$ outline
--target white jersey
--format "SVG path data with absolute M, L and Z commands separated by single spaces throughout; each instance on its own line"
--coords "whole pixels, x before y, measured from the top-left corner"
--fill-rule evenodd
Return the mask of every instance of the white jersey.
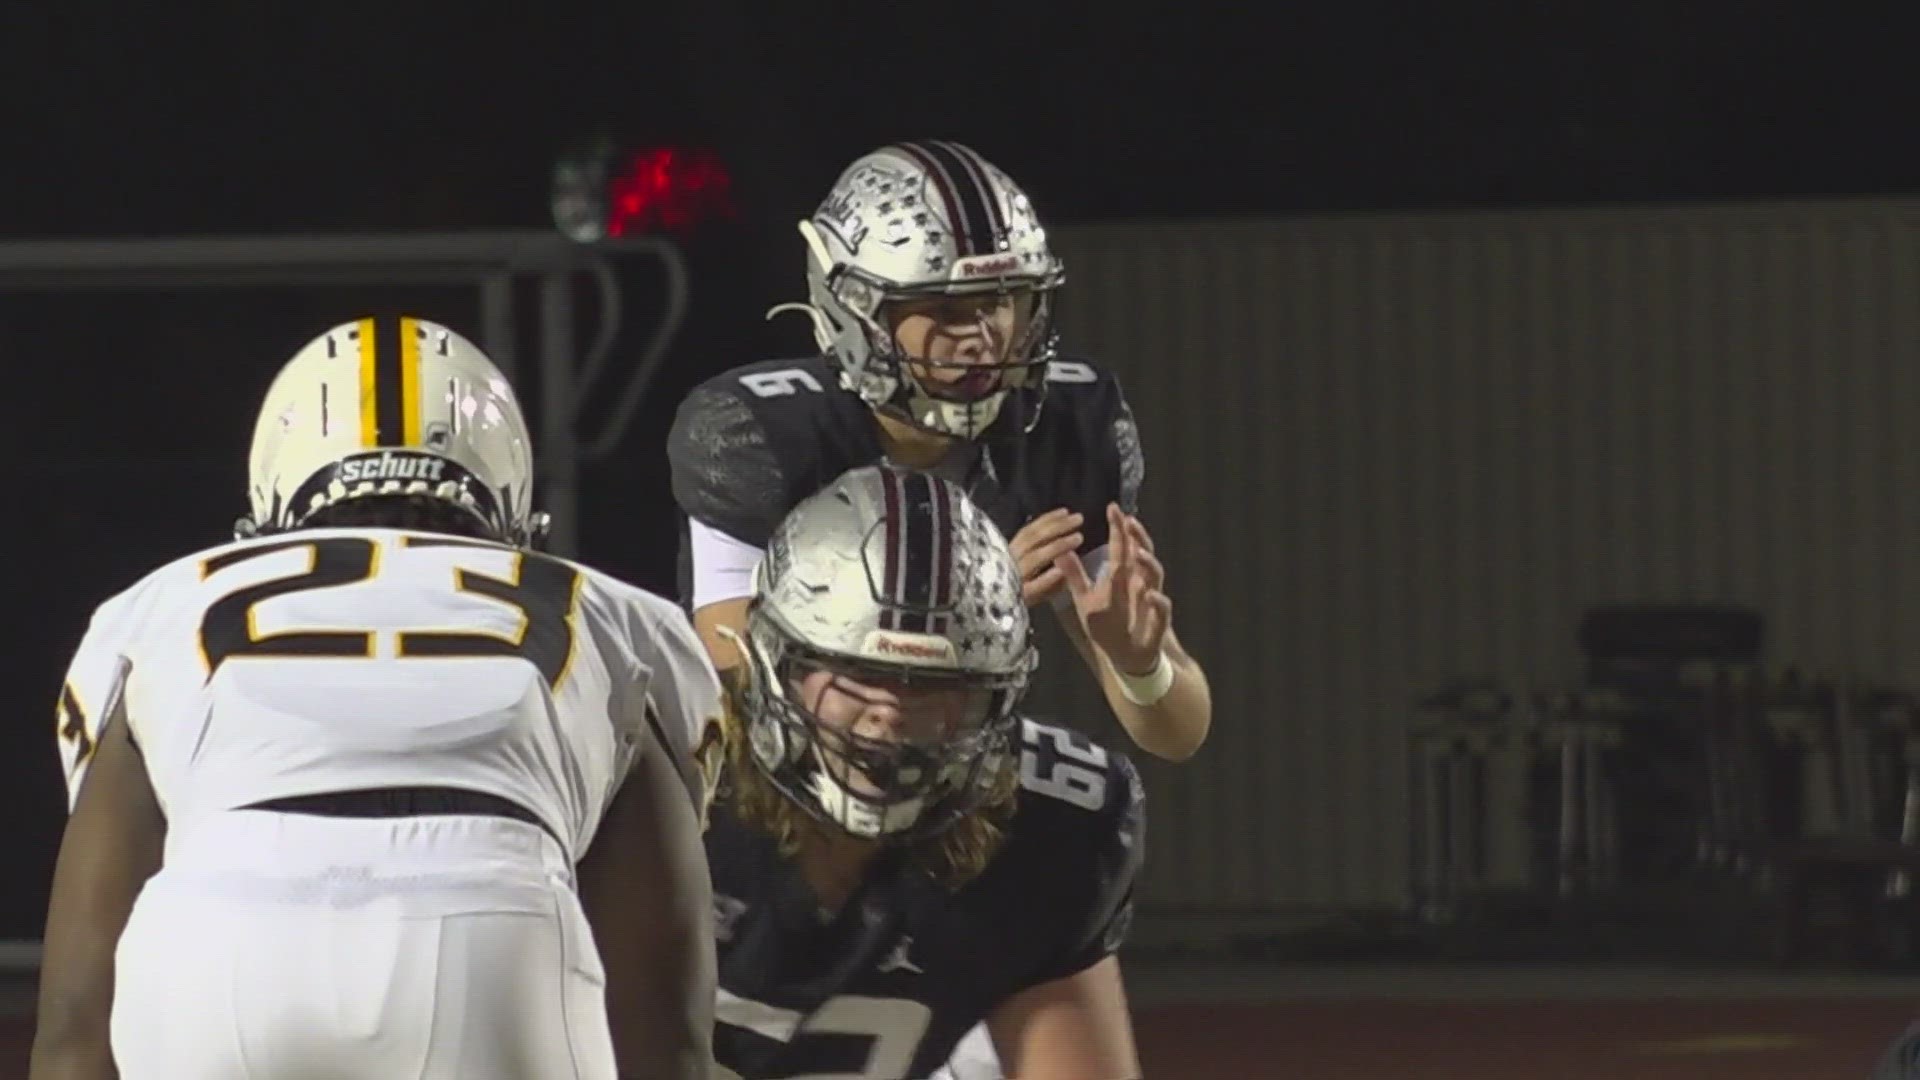
M 706 651 L 679 606 L 573 562 L 478 540 L 386 529 L 319 529 L 244 540 L 172 562 L 99 607 L 72 663 L 59 703 L 60 744 L 72 803 L 104 719 L 120 702 L 169 822 L 288 796 L 379 787 L 430 786 L 476 790 L 512 800 L 540 817 L 576 860 L 587 850 L 605 810 L 654 725 L 684 770 L 704 727 L 718 718 L 720 689 Z

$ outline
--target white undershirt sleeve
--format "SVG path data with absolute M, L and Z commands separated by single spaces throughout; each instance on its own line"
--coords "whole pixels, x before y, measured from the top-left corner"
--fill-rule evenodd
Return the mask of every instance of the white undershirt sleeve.
M 689 518 L 693 585 L 692 608 L 696 610 L 714 603 L 751 596 L 753 572 L 761 557 L 762 551 L 696 519 Z

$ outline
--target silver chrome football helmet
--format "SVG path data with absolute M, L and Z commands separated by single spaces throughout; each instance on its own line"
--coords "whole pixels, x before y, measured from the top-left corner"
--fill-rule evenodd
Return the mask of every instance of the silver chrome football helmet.
M 957 486 L 926 474 L 870 465 L 848 472 L 791 511 L 771 538 L 756 574 L 742 649 L 750 675 L 740 701 L 751 755 L 776 788 L 814 816 L 859 837 L 899 840 L 935 834 L 981 804 L 1009 768 L 1019 706 L 1037 661 L 1016 565 L 1003 535 Z M 869 737 L 829 725 L 799 691 L 806 674 L 820 670 L 859 684 L 897 689 L 903 703 L 926 691 L 948 691 L 965 706 L 944 719 L 937 738 L 921 742 Z
M 797 309 L 810 315 L 819 348 L 840 370 L 841 384 L 876 409 L 938 434 L 974 439 L 994 422 L 1010 392 L 1031 391 L 1035 396 L 1024 423 L 1037 417 L 1048 363 L 1057 349 L 1051 309 L 1065 273 L 1027 196 L 1007 175 L 966 146 L 945 140 L 890 144 L 858 159 L 842 174 L 814 214 L 798 224 L 809 250 L 807 303 L 778 305 L 771 313 Z M 983 391 L 959 392 L 916 377 L 908 361 L 936 367 L 924 359 L 902 355 L 887 320 L 887 304 L 935 296 L 987 296 L 1010 295 L 1016 302 L 1016 329 L 998 364 L 968 366 L 998 372 Z

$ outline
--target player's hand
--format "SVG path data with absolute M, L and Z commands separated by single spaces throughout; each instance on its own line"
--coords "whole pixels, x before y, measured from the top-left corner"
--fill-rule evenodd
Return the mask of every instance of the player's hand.
M 1117 505 L 1109 504 L 1107 511 L 1109 530 L 1108 560 L 1098 582 L 1090 580 L 1076 552 L 1070 550 L 1054 558 L 1086 634 L 1119 672 L 1140 677 L 1151 672 L 1158 662 L 1170 619 L 1172 602 L 1163 590 L 1164 570 L 1153 551 L 1152 538 L 1138 518 L 1123 513 Z
M 1085 538 L 1080 530 L 1084 515 L 1060 507 L 1026 523 L 1010 540 L 1010 546 L 1016 560 L 1023 585 L 1023 598 L 1030 608 L 1050 599 L 1062 586 L 1065 577 L 1057 562 L 1059 556 L 1076 552 Z

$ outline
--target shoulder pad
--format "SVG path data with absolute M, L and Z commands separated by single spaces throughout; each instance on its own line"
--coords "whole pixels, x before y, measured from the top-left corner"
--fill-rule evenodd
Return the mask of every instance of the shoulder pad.
M 179 559 L 145 575 L 135 584 L 109 598 L 95 609 L 68 665 L 64 679 L 55 702 L 55 722 L 58 747 L 67 783 L 69 811 L 75 805 L 85 770 L 104 725 L 122 691 L 128 670 L 128 656 L 136 646 L 141 627 L 148 623 L 156 603 L 177 591 L 167 588 L 191 572 L 197 578 L 198 555 Z
M 863 401 L 839 387 L 837 372 L 824 358 L 770 361 L 733 368 L 697 387 L 682 403 L 668 439 L 673 491 L 684 513 L 749 545 L 763 547 L 787 509 L 847 470 L 881 458 L 877 429 Z
M 673 496 L 684 513 L 753 546 L 763 547 L 787 508 L 788 493 L 781 459 L 760 417 L 742 394 L 732 388 L 710 382 L 694 389 L 679 406 L 667 442 Z

